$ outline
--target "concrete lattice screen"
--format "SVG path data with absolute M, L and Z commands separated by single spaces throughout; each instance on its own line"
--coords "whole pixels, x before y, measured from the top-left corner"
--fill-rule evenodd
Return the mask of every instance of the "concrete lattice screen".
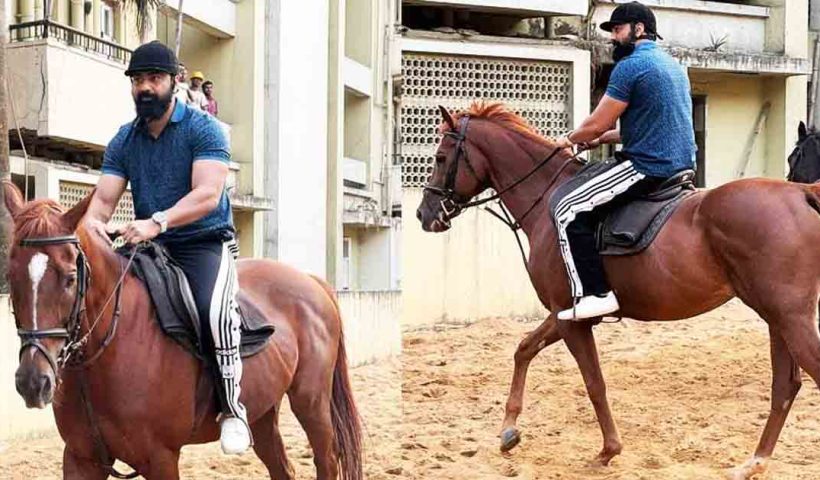
M 59 191 L 59 201 L 65 208 L 70 208 L 80 201 L 95 188 L 91 185 L 73 182 L 61 181 Z M 131 192 L 127 190 L 123 195 L 112 217 L 111 222 L 118 225 L 127 223 L 134 219 L 134 210 Z
M 500 101 L 525 118 L 543 135 L 557 136 L 570 131 L 572 119 L 572 63 L 563 62 L 414 53 L 405 53 L 401 61 L 404 81 L 402 99 L 402 187 L 407 188 L 423 187 L 432 171 L 435 150 L 440 138 L 436 129 L 441 120 L 437 105 L 442 105 L 453 111 L 465 110 L 475 100 Z

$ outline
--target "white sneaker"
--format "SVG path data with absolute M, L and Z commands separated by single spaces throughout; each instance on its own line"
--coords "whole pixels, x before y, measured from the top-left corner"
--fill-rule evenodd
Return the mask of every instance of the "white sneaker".
M 599 297 L 594 295 L 582 297 L 574 307 L 558 313 L 558 320 L 581 320 L 598 317 L 604 315 L 618 311 L 620 307 L 616 297 L 611 290 L 603 297 Z
M 240 454 L 246 451 L 250 446 L 251 440 L 247 425 L 240 419 L 233 416 L 224 416 L 221 422 L 221 431 L 220 440 L 222 449 L 225 454 Z

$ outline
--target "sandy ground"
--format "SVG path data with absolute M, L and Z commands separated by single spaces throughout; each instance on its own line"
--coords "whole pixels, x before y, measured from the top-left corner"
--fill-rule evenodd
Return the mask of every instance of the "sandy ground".
M 538 324 L 507 319 L 486 321 L 467 327 L 405 334 L 404 383 L 405 425 L 410 425 L 402 445 L 403 477 L 418 479 L 501 479 L 703 479 L 722 478 L 722 469 L 744 462 L 752 454 L 768 413 L 770 375 L 767 327 L 754 313 L 736 302 L 704 316 L 684 322 L 646 324 L 632 321 L 596 327 L 596 331 L 609 397 L 624 444 L 624 453 L 607 468 L 586 467 L 601 447 L 600 432 L 574 360 L 561 343 L 542 351 L 530 367 L 523 414 L 518 422 L 523 431 L 523 442 L 506 457 L 499 452 L 497 437 L 513 367 L 512 356 L 518 341 Z M 805 375 L 804 387 L 788 420 L 766 479 L 820 479 L 820 393 Z
M 584 466 L 600 449 L 600 433 L 578 371 L 565 347 L 559 343 L 542 352 L 531 365 L 524 410 L 519 422 L 524 441 L 509 456 L 499 453 L 497 436 L 512 369 L 512 355 L 519 340 L 538 323 L 513 319 L 486 320 L 470 326 L 445 326 L 405 333 L 403 359 L 353 369 L 353 384 L 367 424 L 366 478 L 370 479 L 626 479 L 720 479 L 723 469 L 743 462 L 754 449 L 768 411 L 770 374 L 766 325 L 744 306 L 734 303 L 695 320 L 665 324 L 646 324 L 630 321 L 595 328 L 611 402 L 624 444 L 624 453 L 605 469 Z M 804 376 L 804 386 L 786 426 L 768 474 L 762 477 L 769 480 L 820 479 L 820 391 Z M 61 441 L 52 437 L 0 446 L 0 479 L 59 479 Z M 217 444 L 185 448 L 182 460 L 182 478 L 205 479 L 267 478 L 258 460 L 252 454 L 232 459 L 221 456 Z M 314 478 L 309 447 L 292 415 L 283 413 L 285 441 L 300 478 Z

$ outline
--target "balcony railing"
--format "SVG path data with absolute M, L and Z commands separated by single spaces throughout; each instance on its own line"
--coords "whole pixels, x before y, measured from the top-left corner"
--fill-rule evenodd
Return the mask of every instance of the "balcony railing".
M 11 42 L 19 42 L 28 40 L 54 38 L 70 46 L 82 49 L 127 65 L 132 51 L 113 42 L 47 19 L 34 21 L 9 25 Z

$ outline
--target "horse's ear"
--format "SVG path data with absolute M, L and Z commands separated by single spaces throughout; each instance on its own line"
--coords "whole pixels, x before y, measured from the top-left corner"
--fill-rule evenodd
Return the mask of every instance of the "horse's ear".
M 804 122 L 802 120 L 799 124 L 798 131 L 798 135 L 799 141 L 803 141 L 808 135 L 807 128 Z
M 439 105 L 439 109 L 445 122 L 446 122 L 450 129 L 450 130 L 456 131 L 456 125 L 454 120 L 452 116 L 448 110 L 443 106 Z
M 4 180 L 3 183 L 4 198 L 6 207 L 13 219 L 17 215 L 24 205 L 25 201 L 18 187 L 12 182 L 8 180 Z
M 85 214 L 97 189 L 95 189 L 62 216 L 61 221 L 66 228 L 71 231 L 75 231 L 81 220 Z

